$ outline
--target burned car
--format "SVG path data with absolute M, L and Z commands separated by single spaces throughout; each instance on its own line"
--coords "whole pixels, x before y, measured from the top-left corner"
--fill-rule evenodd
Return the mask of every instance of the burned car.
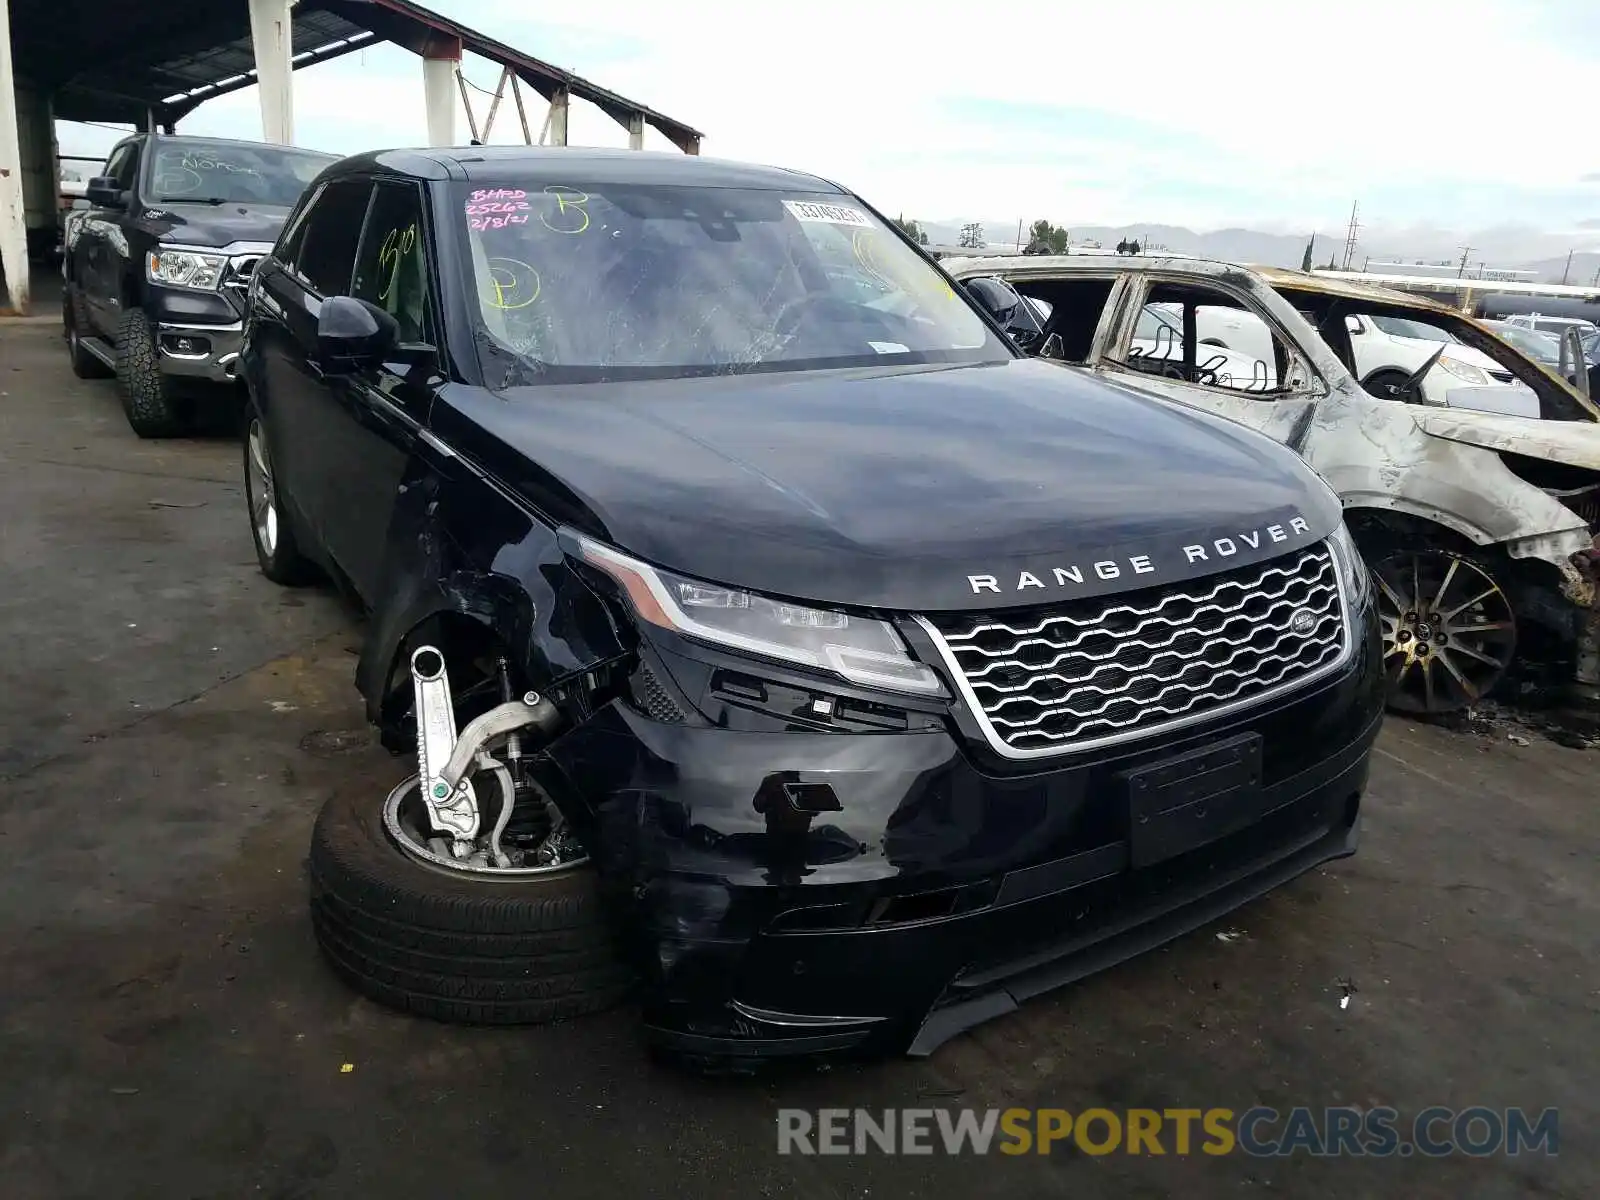
M 983 298 L 1001 284 L 1026 301 L 1025 340 L 1040 356 L 1237 420 L 1297 450 L 1340 493 L 1350 528 L 1379 584 L 1390 704 L 1400 711 L 1442 713 L 1464 709 L 1498 689 L 1538 689 L 1564 702 L 1592 709 L 1600 680 L 1600 619 L 1596 612 L 1596 533 L 1600 528 L 1600 416 L 1586 395 L 1468 318 L 1421 297 L 1314 274 L 1186 259 L 1073 256 L 1064 258 L 954 259 L 944 265 Z M 1383 327 L 1400 330 L 1415 348 L 1404 375 L 1379 356 L 1364 360 L 1358 344 Z M 1152 354 L 1143 328 L 1156 316 L 1172 328 L 1164 350 Z M 999 320 L 1017 321 L 1010 307 L 990 305 Z M 1051 314 L 1039 328 L 1039 304 Z
M 654 1044 L 697 1063 L 848 1050 L 927 1052 L 960 1030 L 1206 922 L 1356 845 L 1370 749 L 1384 711 L 1375 602 L 1331 489 L 1293 452 L 1235 423 L 1029 359 L 889 221 L 852 194 L 800 172 L 638 152 L 477 148 L 373 153 L 332 166 L 310 188 L 253 283 L 242 371 L 251 397 L 243 462 L 251 528 L 263 572 L 284 584 L 327 573 L 370 613 L 355 678 L 386 744 L 418 764 L 388 795 L 339 795 L 319 815 L 310 856 L 312 923 L 328 961 L 369 997 L 444 1020 L 542 1021 L 604 1007 L 634 978 Z

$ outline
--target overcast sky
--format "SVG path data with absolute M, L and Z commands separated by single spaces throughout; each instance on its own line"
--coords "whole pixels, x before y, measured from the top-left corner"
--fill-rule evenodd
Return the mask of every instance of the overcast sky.
M 1521 224 L 1600 248 L 1600 153 L 1591 129 L 1600 109 L 1600 3 L 1593 0 L 1329 0 L 1147 0 L 1133 5 L 1041 0 L 963 6 L 884 0 L 782 6 L 703 0 L 611 0 L 591 5 L 508 5 L 502 0 L 432 0 L 438 11 L 705 131 L 705 154 L 776 163 L 834 177 L 888 211 L 934 220 L 1026 213 L 1078 224 L 1161 222 L 1207 228 L 1238 224 L 1263 229 L 1340 229 L 1357 197 L 1367 223 L 1467 229 Z M 420 64 L 402 49 L 377 47 L 296 73 L 296 141 L 338 153 L 423 142 L 425 133 Z M 259 113 L 253 88 L 200 107 L 179 131 L 259 138 Z M 626 145 L 626 133 L 597 110 L 574 103 L 568 139 L 575 144 Z M 64 124 L 62 152 L 101 152 L 116 135 Z M 510 106 L 498 116 L 493 142 L 521 140 Z M 498 68 L 468 57 L 468 78 L 492 89 Z M 653 131 L 650 148 L 669 148 Z

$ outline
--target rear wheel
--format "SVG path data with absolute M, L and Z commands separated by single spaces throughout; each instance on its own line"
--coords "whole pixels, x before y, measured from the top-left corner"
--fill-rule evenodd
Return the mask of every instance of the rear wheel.
M 1502 679 L 1517 653 L 1517 629 L 1509 598 L 1488 566 L 1463 554 L 1432 548 L 1393 549 L 1373 564 L 1384 647 L 1389 706 L 1398 711 L 1417 714 L 1443 714 L 1466 708 L 1486 697 Z
M 273 582 L 288 586 L 309 582 L 315 575 L 315 567 L 301 552 L 281 501 L 281 495 L 273 472 L 269 446 L 261 419 L 253 409 L 248 410 L 244 452 L 245 493 L 250 519 L 252 536 L 260 568 L 264 575 Z
M 83 344 L 81 331 L 84 327 L 79 314 L 79 307 L 73 288 L 69 283 L 63 291 L 63 327 L 71 368 L 75 376 L 81 379 L 96 379 L 109 377 L 112 373 L 99 358 L 88 351 Z

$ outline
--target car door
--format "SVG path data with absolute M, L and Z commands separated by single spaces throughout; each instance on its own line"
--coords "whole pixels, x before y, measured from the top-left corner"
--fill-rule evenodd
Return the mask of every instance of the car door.
M 92 205 L 83 219 L 73 247 L 73 275 L 77 281 L 93 332 L 109 337 L 114 336 L 121 311 L 121 267 L 128 250 L 124 226 L 128 214 L 125 208 L 114 208 Z M 115 178 L 125 198 L 129 197 L 137 175 L 141 138 L 125 140 L 113 149 L 103 170 L 103 176 Z
M 330 516 L 325 526 L 327 551 L 369 604 L 380 588 L 388 526 L 403 475 L 428 414 L 433 363 L 427 347 L 437 344 L 433 270 L 423 188 L 414 181 L 378 179 L 357 248 L 350 295 L 386 311 L 399 327 L 399 346 L 387 362 L 354 373 L 328 378 L 315 420 L 319 436 L 338 465 L 326 476 L 324 494 Z
M 304 523 L 319 549 L 328 553 L 336 481 L 331 478 L 346 468 L 340 453 L 325 440 L 330 383 L 316 362 L 317 328 L 322 302 L 327 296 L 348 294 L 359 240 L 372 194 L 372 180 L 360 176 L 328 181 L 309 202 L 260 269 L 258 299 L 252 310 L 252 342 L 255 365 L 253 386 L 259 390 L 257 401 L 266 425 L 274 471 L 279 490 Z
M 1276 323 L 1246 295 L 1202 279 L 1142 275 L 1135 283 L 1129 303 L 1121 310 L 1122 325 L 1091 365 L 1109 376 L 1191 406 L 1217 413 L 1299 448 L 1315 405 L 1326 393 L 1326 386 Z M 1210 305 L 1237 309 L 1240 320 L 1257 321 L 1272 345 L 1273 362 L 1253 359 L 1248 353 L 1202 343 L 1197 333 L 1198 313 Z M 1148 321 L 1154 311 L 1194 315 L 1178 315 L 1174 346 L 1169 353 L 1141 361 L 1137 349 L 1139 321 Z

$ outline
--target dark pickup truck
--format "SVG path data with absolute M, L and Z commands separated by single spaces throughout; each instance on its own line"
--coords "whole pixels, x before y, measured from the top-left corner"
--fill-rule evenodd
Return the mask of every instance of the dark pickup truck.
M 65 231 L 63 329 L 75 373 L 84 379 L 115 374 L 129 424 L 141 438 L 181 433 L 197 414 L 197 406 L 235 382 L 246 291 L 256 263 L 272 248 L 290 210 L 307 183 L 335 157 L 296 148 L 220 139 L 142 134 L 120 141 L 86 191 L 90 209 L 74 214 Z

